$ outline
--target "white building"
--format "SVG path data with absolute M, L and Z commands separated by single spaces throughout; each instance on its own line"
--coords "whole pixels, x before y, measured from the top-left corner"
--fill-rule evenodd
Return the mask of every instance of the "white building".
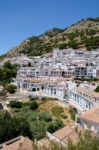
M 66 88 L 67 87 L 56 85 L 58 84 L 53 84 L 49 83 L 51 84 L 46 84 L 44 87 L 44 88 L 43 92 L 45 96 L 51 97 L 59 99 L 63 101 L 66 99 L 66 93 L 67 95 Z
M 91 66 L 87 68 L 87 74 L 88 78 L 96 78 L 97 76 L 97 71 L 95 67 L 91 67 Z
M 92 90 L 90 90 L 85 88 L 77 87 L 79 88 L 75 88 L 74 90 L 69 91 L 69 103 L 71 104 L 81 112 L 81 111 L 85 111 L 90 109 L 95 106 L 98 106 L 99 104 L 99 93 L 97 93 Z

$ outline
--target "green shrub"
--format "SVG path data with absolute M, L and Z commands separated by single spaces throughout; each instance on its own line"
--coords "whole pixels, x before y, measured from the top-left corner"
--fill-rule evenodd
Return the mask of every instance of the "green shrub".
M 13 65 L 9 62 L 11 61 L 6 61 L 8 62 L 5 62 L 3 66 L 0 70 L 0 80 L 2 84 L 4 83 L 8 83 L 6 84 L 10 83 L 12 78 L 16 77 L 17 71 L 17 66 L 15 65 Z
M 60 117 L 61 115 L 64 111 L 64 109 L 63 108 L 59 106 L 56 106 L 51 109 L 53 110 L 51 110 L 53 115 L 57 117 Z
M 22 102 L 16 101 L 12 100 L 14 101 L 10 101 L 9 106 L 13 108 L 22 108 Z
M 95 92 L 99 92 L 99 86 L 97 86 L 95 90 Z
M 38 107 L 38 103 L 35 101 L 34 101 L 30 103 L 30 110 L 36 110 Z
M 16 91 L 17 87 L 16 86 L 12 84 L 8 84 L 6 87 L 6 89 L 9 93 L 14 94 Z
M 44 112 L 39 114 L 39 119 L 42 120 L 47 121 L 48 122 L 52 120 L 51 116 L 49 112 Z
M 46 125 L 44 121 L 38 120 L 37 121 L 31 122 L 30 125 L 32 133 L 33 140 L 34 139 L 35 139 L 39 140 L 45 137 L 46 133 Z
M 56 120 L 51 122 L 48 126 L 47 131 L 50 131 L 48 132 L 52 133 L 63 127 L 64 127 L 64 125 L 62 121 L 58 119 Z
M 65 43 L 61 44 L 58 44 L 58 48 L 61 49 L 66 49 L 67 48 L 67 44 Z
M 74 120 L 75 120 L 75 117 L 77 113 L 74 109 L 75 108 L 70 108 L 69 112 L 71 116 L 71 119 Z
M 74 49 L 77 49 L 78 48 L 78 44 L 76 40 L 71 40 L 68 42 L 68 46 Z
M 38 116 L 37 112 L 29 111 L 28 115 L 27 113 L 28 117 L 27 115 L 29 122 L 37 121 Z

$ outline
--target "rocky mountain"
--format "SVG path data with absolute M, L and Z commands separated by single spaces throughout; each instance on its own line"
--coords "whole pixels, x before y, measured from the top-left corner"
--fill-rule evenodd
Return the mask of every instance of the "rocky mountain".
M 62 49 L 72 47 L 70 48 L 79 49 L 77 48 L 81 49 L 85 48 L 88 50 L 99 48 L 99 18 L 86 18 L 88 19 L 84 19 L 76 23 L 71 25 L 70 27 L 63 29 L 54 28 L 50 30 L 39 36 L 35 36 L 27 38 L 27 40 L 24 40 L 21 44 L 16 47 L 11 49 L 6 55 L 7 55 L 7 57 L 15 56 L 23 53 L 28 55 L 31 56 L 35 56 L 44 54 L 50 52 L 55 48 L 57 48 Z

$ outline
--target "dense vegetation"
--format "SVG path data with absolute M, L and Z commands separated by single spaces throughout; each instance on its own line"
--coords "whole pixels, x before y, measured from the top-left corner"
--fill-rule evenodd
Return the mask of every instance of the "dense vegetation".
M 47 129 L 51 133 L 63 127 L 64 126 L 62 120 L 57 117 L 53 117 L 51 113 L 46 111 L 39 111 L 38 107 L 43 103 L 38 101 L 35 99 L 31 101 L 23 103 L 16 100 L 10 101 L 9 105 L 8 106 L 10 110 L 10 112 L 9 113 L 5 111 L 1 111 L 0 114 L 0 143 L 1 143 L 16 137 L 20 135 L 27 136 L 33 140 L 36 139 L 38 140 L 44 137 L 45 137 Z
M 17 101 L 13 100 L 14 101 L 10 101 L 9 106 L 12 108 L 22 108 L 22 102 Z
M 21 117 L 17 118 L 15 117 L 11 117 L 11 116 L 8 112 L 4 111 L 2 112 L 0 112 L 0 144 L 6 141 L 14 138 L 20 135 L 29 136 L 27 137 L 32 138 L 32 135 L 30 130 L 30 126 L 26 119 Z
M 38 105 L 36 101 L 34 101 L 30 103 L 30 110 L 36 110 L 38 107 Z
M 4 111 L 0 112 L 0 143 L 4 143 L 3 142 L 11 139 L 16 137 L 20 135 L 28 136 L 31 139 L 40 139 L 44 137 L 46 133 L 45 133 L 48 127 L 48 131 L 49 131 L 52 133 L 58 129 L 59 129 L 64 126 L 61 120 L 56 120 L 58 119 L 49 122 L 49 124 L 45 121 L 49 121 L 45 119 L 48 114 L 48 119 L 49 117 L 48 112 L 46 116 L 43 112 L 41 116 L 45 115 L 44 116 L 44 121 L 42 116 L 41 118 L 43 119 L 37 119 L 38 117 L 37 112 L 35 112 L 31 111 L 26 108 L 25 108 L 19 112 L 16 113 L 12 115 L 6 111 Z M 84 133 L 83 135 L 79 133 L 79 140 L 78 142 L 74 144 L 73 142 L 69 140 L 67 146 L 62 147 L 62 145 L 60 145 L 57 143 L 52 142 L 51 141 L 50 146 L 46 147 L 44 145 L 43 150 L 99 150 L 99 138 L 94 136 L 93 134 L 93 136 L 88 132 Z M 33 149 L 35 150 L 39 149 L 37 147 L 37 145 L 33 144 Z M 78 132 L 77 130 L 76 132 Z
M 0 84 L 7 84 L 11 82 L 12 78 L 16 77 L 17 71 L 17 66 L 10 63 L 10 61 L 6 61 L 8 62 L 5 62 L 2 68 L 0 68 Z
M 50 123 L 47 130 L 51 133 L 52 133 L 61 128 L 65 126 L 64 125 L 62 121 L 60 120 L 54 120 L 54 121 Z
M 9 113 L 6 111 L 1 111 L 0 114 L 0 143 L 2 143 L 5 141 L 9 140 L 18 136 L 21 135 L 27 136 L 33 140 L 37 139 L 38 140 L 46 136 L 46 131 L 48 131 L 52 133 L 61 128 L 64 127 L 63 121 L 59 119 L 60 118 L 54 116 L 49 112 L 45 112 L 44 109 L 41 113 L 38 108 L 32 111 L 31 109 L 30 111 L 30 103 L 35 102 L 37 102 L 39 107 L 42 103 L 46 103 L 45 99 L 45 97 L 43 102 L 36 101 L 36 99 L 35 98 L 31 98 L 31 101 L 23 103 L 21 102 L 15 101 L 11 101 L 9 105 L 10 107 L 10 113 Z M 99 139 L 86 132 L 86 134 L 82 136 L 79 132 L 79 136 L 80 140 L 77 142 L 79 143 L 73 144 L 69 139 L 67 147 L 63 147 L 61 146 L 57 143 L 50 143 L 50 146 L 46 148 L 47 147 L 43 147 L 43 150 L 98 150 L 99 146 Z M 57 108 L 57 110 L 54 115 L 63 113 L 63 111 L 61 108 L 61 107 L 53 107 L 54 108 L 53 111 L 56 108 Z M 70 113 L 73 120 L 75 117 L 76 112 L 74 109 L 70 108 Z M 33 145 L 34 150 L 38 150 L 37 145 Z M 79 130 L 75 131 L 78 132 L 78 131 Z
M 3 88 L 0 92 L 0 98 L 1 100 L 5 100 L 6 98 L 7 93 L 9 93 L 14 94 L 16 91 L 17 87 L 15 85 L 11 84 L 12 78 L 15 78 L 17 73 L 17 66 L 10 63 L 10 61 L 6 61 L 8 62 L 5 62 L 3 66 L 2 67 L 1 69 L 0 67 L 0 86 L 1 84 Z
M 88 29 L 84 31 L 82 30 L 83 31 L 78 31 L 78 30 L 74 32 L 69 33 L 65 34 L 67 33 L 62 33 L 62 37 L 61 38 L 57 37 L 51 37 L 51 34 L 48 41 L 45 44 L 44 39 L 40 39 L 37 37 L 33 37 L 29 38 L 29 42 L 30 41 L 27 47 L 21 51 L 21 53 L 25 53 L 31 56 L 41 55 L 52 51 L 54 48 L 65 49 L 69 47 L 75 49 L 77 49 L 81 47 L 82 46 L 87 48 L 87 50 L 89 50 L 99 48 L 99 36 L 93 36 L 97 33 L 99 33 L 99 30 L 89 29 Z M 69 40 L 67 43 L 67 39 Z M 49 35 L 50 34 L 46 35 L 49 36 Z

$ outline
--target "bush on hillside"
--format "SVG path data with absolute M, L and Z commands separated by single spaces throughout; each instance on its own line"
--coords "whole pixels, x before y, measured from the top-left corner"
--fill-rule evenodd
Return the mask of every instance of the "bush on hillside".
M 49 124 L 47 130 L 48 132 L 52 133 L 63 127 L 64 127 L 64 125 L 62 121 L 58 119 L 54 121 L 53 121 L 50 123 Z
M 49 112 L 44 112 L 39 114 L 39 119 L 42 120 L 47 121 L 48 122 L 52 120 L 51 116 Z
M 30 103 L 30 110 L 36 110 L 38 107 L 38 103 L 35 101 L 34 101 Z
M 12 100 L 14 101 L 10 101 L 9 106 L 13 108 L 22 108 L 22 102 L 16 101 Z

